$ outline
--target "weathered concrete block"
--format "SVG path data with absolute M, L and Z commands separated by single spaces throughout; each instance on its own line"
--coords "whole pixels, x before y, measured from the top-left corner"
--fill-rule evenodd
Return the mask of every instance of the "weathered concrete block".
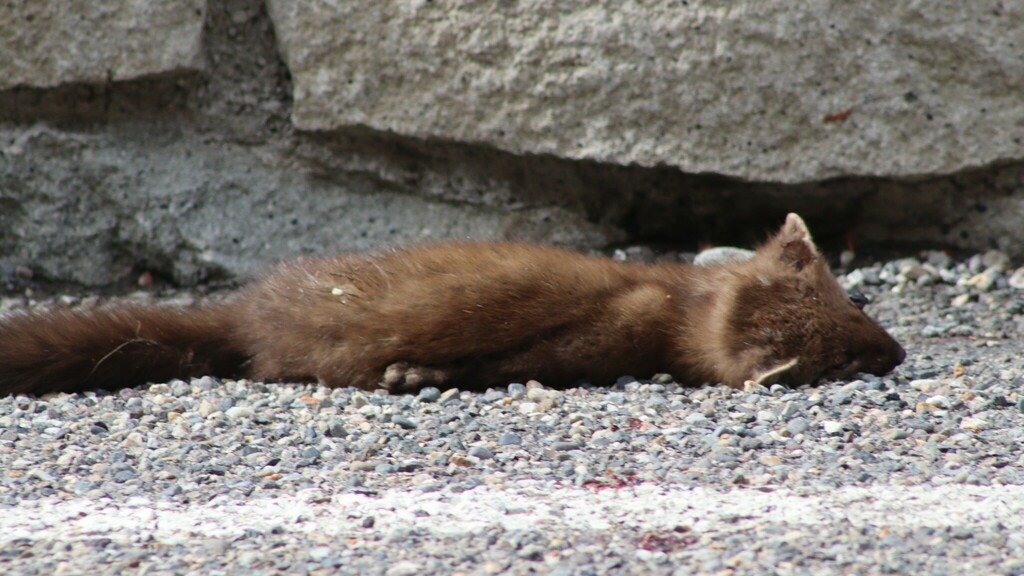
M 130 79 L 179 70 L 201 69 L 201 34 L 206 8 L 206 0 L 101 0 L 82 2 L 63 0 L 13 0 L 0 3 L 0 90 L 21 86 L 43 88 L 76 82 L 91 83 Z
M 725 3 L 706 1 L 648 3 L 635 0 L 593 0 L 582 2 L 504 2 L 457 0 L 356 0 L 318 3 L 267 0 L 280 43 L 294 80 L 294 123 L 304 130 L 327 130 L 359 125 L 415 137 L 483 143 L 516 153 L 545 154 L 624 165 L 673 166 L 692 173 L 716 173 L 759 181 L 802 182 L 846 175 L 899 177 L 940 174 L 1024 157 L 1024 58 L 1024 4 L 903 0 L 800 3 L 752 0 Z

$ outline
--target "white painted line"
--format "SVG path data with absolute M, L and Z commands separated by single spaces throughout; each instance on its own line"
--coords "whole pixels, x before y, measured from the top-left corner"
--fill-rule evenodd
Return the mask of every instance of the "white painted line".
M 702 488 L 663 488 L 650 484 L 614 489 L 562 487 L 536 482 L 516 482 L 498 489 L 482 486 L 462 493 L 395 490 L 377 495 L 339 494 L 325 502 L 317 499 L 321 492 L 308 490 L 278 497 L 184 505 L 133 497 L 129 501 L 44 499 L 0 508 L 0 544 L 18 539 L 70 541 L 103 537 L 121 541 L 144 541 L 150 538 L 169 543 L 184 542 L 194 538 L 234 538 L 251 528 L 265 533 L 273 529 L 330 536 L 367 534 L 362 521 L 371 515 L 374 519 L 373 532 L 416 529 L 443 536 L 455 536 L 495 526 L 516 530 L 563 528 L 588 531 L 655 530 L 685 526 L 698 533 L 720 529 L 724 524 L 737 531 L 769 523 L 797 529 L 847 522 L 855 526 L 912 528 L 923 527 L 981 527 L 1001 523 L 1008 532 L 1024 530 L 1024 486 L 891 486 L 849 487 L 803 496 L 785 489 L 768 492 L 743 487 L 723 492 Z

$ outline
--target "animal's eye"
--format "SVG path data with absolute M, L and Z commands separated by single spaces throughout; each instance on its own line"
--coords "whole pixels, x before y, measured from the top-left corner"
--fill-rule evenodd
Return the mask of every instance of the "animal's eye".
M 858 309 L 862 309 L 870 302 L 867 296 L 866 296 L 859 291 L 852 289 L 848 291 L 848 295 L 852 303 L 858 307 Z

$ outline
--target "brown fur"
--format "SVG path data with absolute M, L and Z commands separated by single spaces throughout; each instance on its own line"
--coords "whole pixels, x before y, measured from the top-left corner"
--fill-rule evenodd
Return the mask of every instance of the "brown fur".
M 626 373 L 641 377 L 667 371 L 684 383 L 720 382 L 739 387 L 744 381 L 806 383 L 824 376 L 845 378 L 859 371 L 884 374 L 904 360 L 904 350 L 879 326 L 854 305 L 836 282 L 799 217 L 791 214 L 778 234 L 758 250 L 754 259 L 701 268 L 683 264 L 638 264 L 617 262 L 549 247 L 498 243 L 459 243 L 409 248 L 370 256 L 345 255 L 288 262 L 226 303 L 189 309 L 128 306 L 90 311 L 47 311 L 16 315 L 0 320 L 0 394 L 115 388 L 208 374 L 269 380 L 321 381 L 330 386 L 383 387 L 406 392 L 428 385 L 481 388 L 534 378 L 550 386 L 565 386 L 579 380 L 605 384 Z

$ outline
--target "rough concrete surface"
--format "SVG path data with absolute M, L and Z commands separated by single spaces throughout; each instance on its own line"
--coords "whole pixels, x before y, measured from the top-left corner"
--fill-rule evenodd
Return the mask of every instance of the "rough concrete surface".
M 142 270 L 181 284 L 244 276 L 288 256 L 466 236 L 550 242 L 590 249 L 627 241 L 749 245 L 764 238 L 790 210 L 804 214 L 820 241 L 831 248 L 930 246 L 979 251 L 995 248 L 1024 259 L 1024 155 L 1020 154 L 1019 58 L 1003 58 L 1021 18 L 1015 5 L 980 13 L 981 7 L 869 6 L 783 14 L 776 5 L 714 10 L 704 3 L 578 8 L 530 4 L 424 3 L 359 5 L 295 4 L 246 0 L 190 4 L 104 0 L 81 10 L 21 2 L 0 7 L 0 57 L 0 284 L 19 287 L 25 278 L 103 285 L 134 278 Z M 848 53 L 840 49 L 858 35 L 876 42 Z M 880 84 L 901 86 L 896 99 L 879 97 Z M 937 59 L 943 45 L 970 66 Z M 878 177 L 864 174 L 919 174 L 914 178 Z M 363 84 L 349 93 L 346 73 Z M 900 82 L 917 82 L 911 99 Z M 780 81 L 791 68 L 806 76 Z M 453 70 L 467 88 L 450 85 Z M 1018 148 L 1006 153 L 1004 132 Z M 897 59 L 928 51 L 929 58 Z M 765 138 L 778 140 L 763 153 Z
M 1024 108 L 1018 95 L 1024 91 L 1024 5 L 1017 3 L 948 3 L 916 0 L 795 4 L 788 2 L 649 2 L 601 0 L 573 3 L 366 0 L 341 4 L 268 1 L 280 44 L 295 83 L 295 123 L 302 129 L 325 130 L 361 125 L 408 136 L 485 143 L 516 153 L 538 153 L 624 165 L 672 166 L 691 173 L 717 173 L 753 180 L 796 182 L 848 175 L 901 176 L 946 173 L 1024 157 Z
M 200 69 L 202 61 L 201 35 L 206 9 L 206 0 L 176 0 L 155 2 L 148 0 L 104 0 L 96 2 L 13 0 L 0 4 L 0 91 L 19 86 L 52 87 L 71 82 L 105 83 L 169 72 Z

